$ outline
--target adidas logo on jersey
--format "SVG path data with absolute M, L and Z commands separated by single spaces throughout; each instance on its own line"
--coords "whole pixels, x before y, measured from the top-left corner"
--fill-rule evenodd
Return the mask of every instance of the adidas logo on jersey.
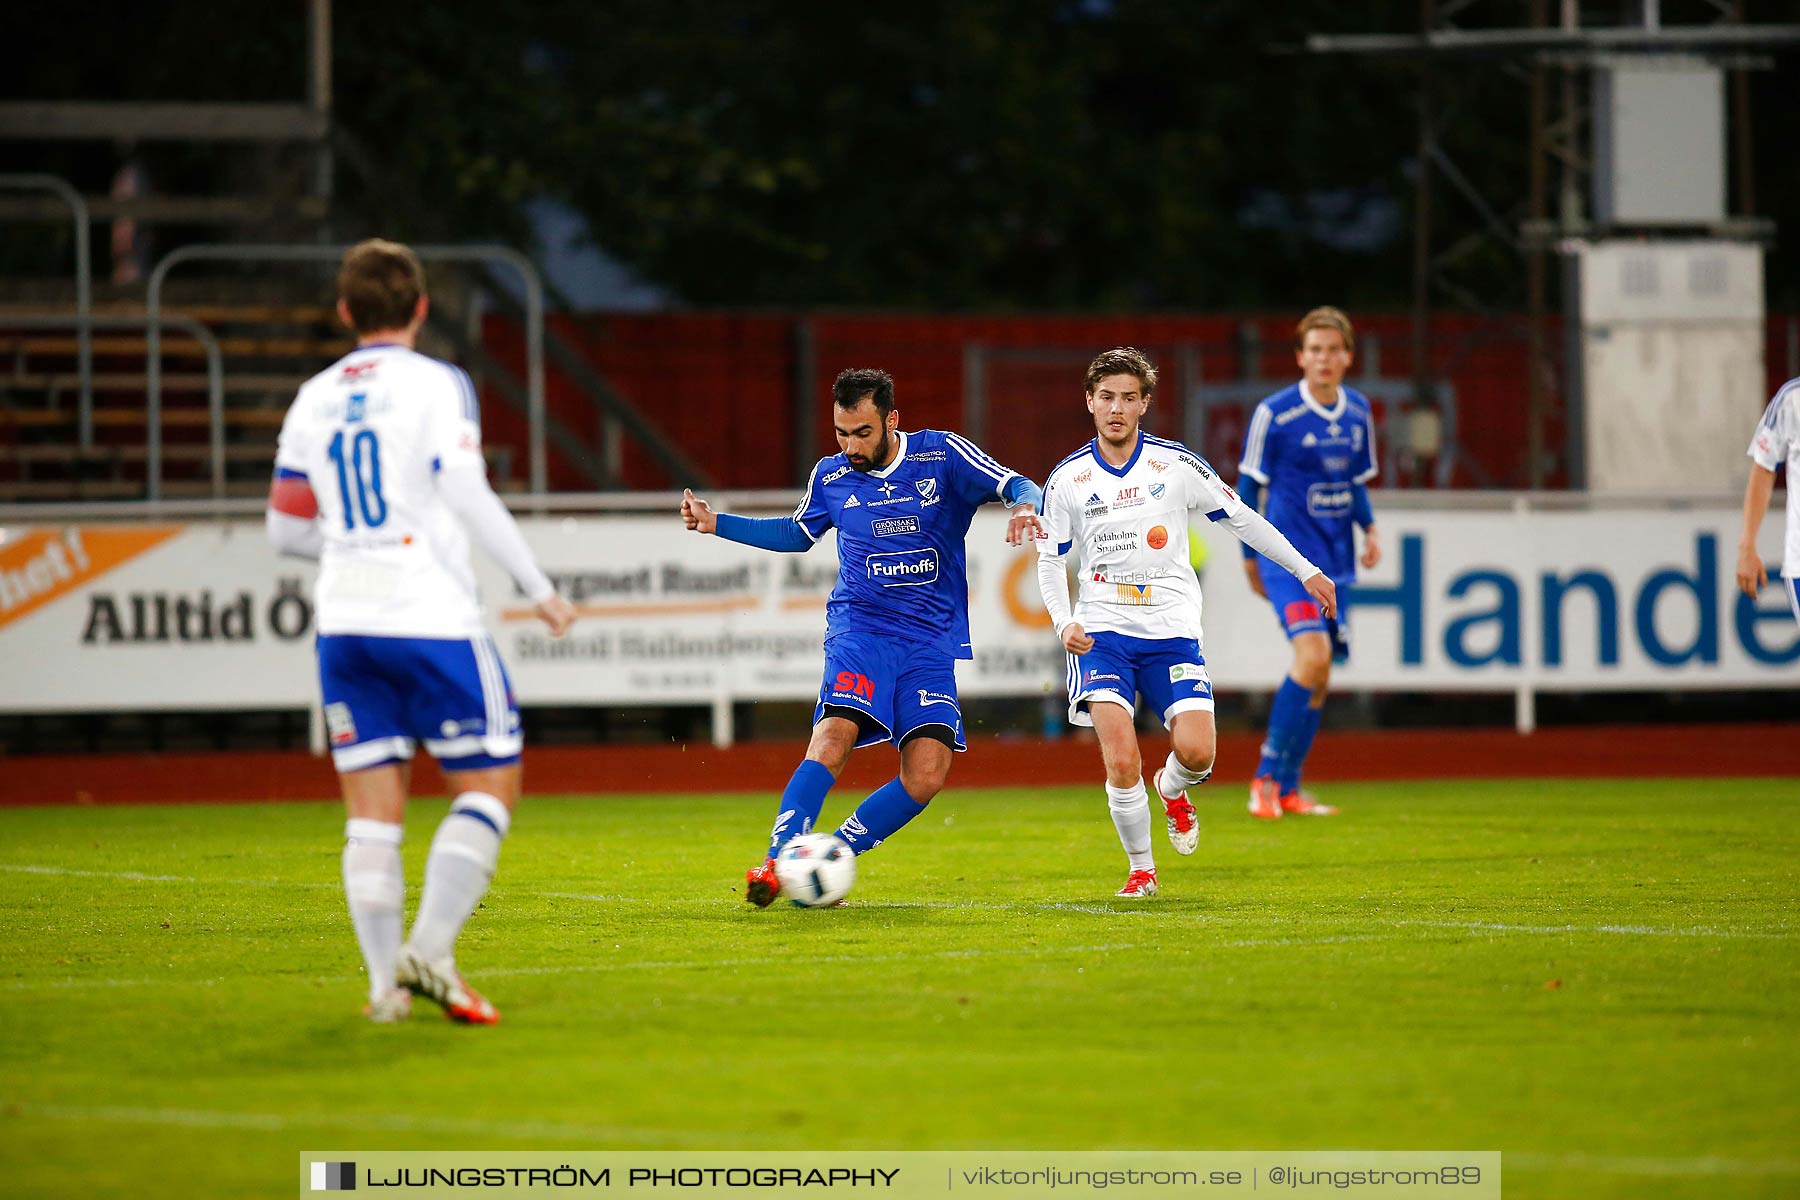
M 846 509 L 853 507 L 861 506 L 861 503 L 853 493 L 844 502 L 842 507 Z
M 1088 504 L 1098 504 L 1102 502 L 1098 494 L 1096 493 L 1090 495 L 1086 502 Z
M 1309 447 L 1316 446 L 1318 440 L 1313 433 L 1309 432 L 1302 438 L 1302 445 Z

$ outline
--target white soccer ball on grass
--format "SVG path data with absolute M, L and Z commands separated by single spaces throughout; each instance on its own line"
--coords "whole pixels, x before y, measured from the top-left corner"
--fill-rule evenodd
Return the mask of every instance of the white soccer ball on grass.
M 835 834 L 814 832 L 797 836 L 786 843 L 776 856 L 775 869 L 783 895 L 796 905 L 803 907 L 817 907 L 833 905 L 843 898 L 853 886 L 856 875 L 856 857 L 852 848 Z

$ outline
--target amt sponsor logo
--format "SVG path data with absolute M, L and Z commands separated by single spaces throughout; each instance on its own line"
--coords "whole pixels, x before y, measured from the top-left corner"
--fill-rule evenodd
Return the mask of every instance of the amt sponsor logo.
M 937 581 L 939 570 L 938 554 L 934 547 L 923 551 L 898 552 L 869 555 L 866 560 L 867 578 L 885 587 L 929 585 Z

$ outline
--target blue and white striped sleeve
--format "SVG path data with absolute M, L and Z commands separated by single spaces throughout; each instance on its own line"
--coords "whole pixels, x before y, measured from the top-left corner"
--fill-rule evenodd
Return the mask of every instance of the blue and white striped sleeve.
M 815 542 L 834 525 L 820 480 L 830 459 L 821 459 L 815 466 L 809 477 L 806 490 L 793 514 L 793 519 L 810 540 Z
M 948 459 L 958 493 L 976 505 L 1004 497 L 1008 481 L 1018 474 L 1003 466 L 974 443 L 958 434 L 946 432 L 945 437 Z
M 1273 421 L 1273 408 L 1265 401 L 1254 410 L 1247 433 L 1243 455 L 1239 465 L 1240 474 L 1249 476 L 1265 486 L 1269 481 L 1268 469 L 1272 462 L 1268 444 Z
M 439 473 L 478 469 L 485 478 L 486 465 L 482 450 L 479 406 L 475 389 L 470 376 L 458 366 L 444 363 L 433 405 L 430 409 L 430 432 L 433 469 Z

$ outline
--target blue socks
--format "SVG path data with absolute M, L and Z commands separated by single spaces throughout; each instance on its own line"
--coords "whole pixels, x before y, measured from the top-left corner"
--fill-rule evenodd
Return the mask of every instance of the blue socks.
M 926 808 L 908 794 L 896 777 L 868 796 L 837 831 L 837 836 L 849 843 L 858 856 L 879 845 Z
M 1281 777 L 1309 708 L 1311 689 L 1285 676 L 1272 703 L 1267 733 L 1262 748 L 1262 755 L 1256 775 Z
M 1298 791 L 1303 765 L 1319 727 L 1323 707 L 1314 707 L 1309 704 L 1303 711 L 1277 776 L 1280 794 L 1284 796 Z
M 778 815 L 770 836 L 768 857 L 774 857 L 785 842 L 812 829 L 821 811 L 825 798 L 835 781 L 833 773 L 821 763 L 807 758 L 795 770 L 784 791 Z

